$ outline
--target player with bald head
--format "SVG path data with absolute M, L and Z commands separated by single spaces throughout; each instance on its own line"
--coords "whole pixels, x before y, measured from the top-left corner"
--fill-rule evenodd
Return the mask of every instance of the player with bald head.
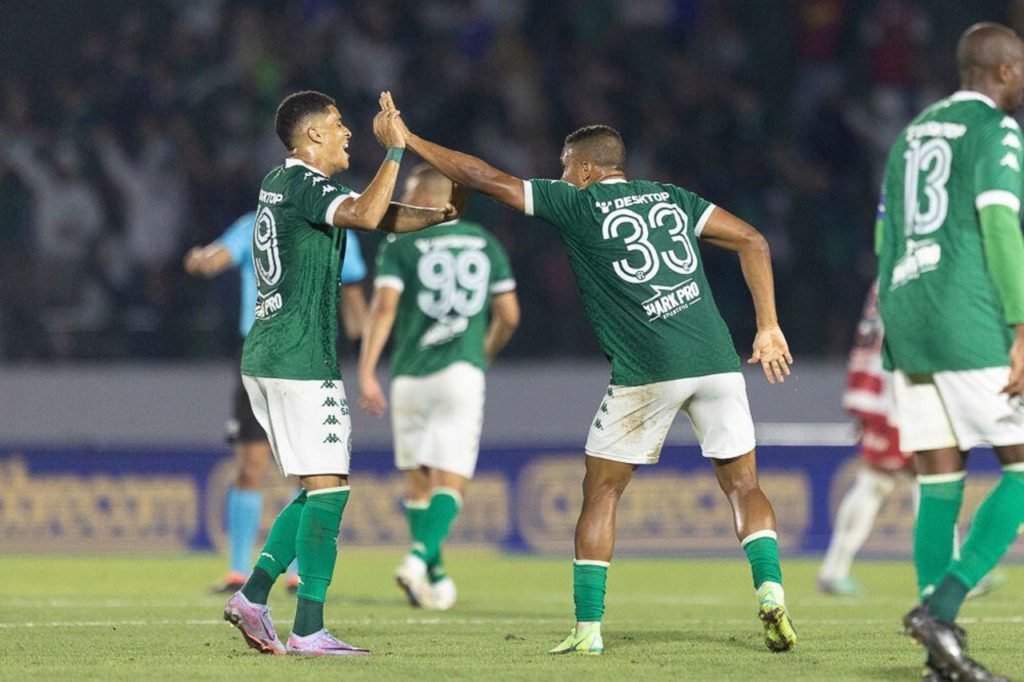
M 927 647 L 926 679 L 1001 680 L 966 655 L 965 635 L 954 623 L 965 596 L 996 565 L 1017 536 L 1024 519 L 1024 251 L 1020 222 L 1024 138 L 1012 114 L 1024 101 L 1024 44 L 1010 28 L 985 22 L 966 29 L 956 49 L 962 89 L 924 110 L 907 126 L 889 151 L 876 231 L 880 310 L 886 330 L 884 356 L 887 368 L 894 369 L 894 390 L 901 449 L 915 452 L 920 497 L 913 549 L 921 604 L 903 618 L 908 633 Z M 957 558 L 953 556 L 954 532 L 963 499 L 968 451 L 981 444 L 994 447 L 1004 475 L 975 512 L 970 532 Z
M 739 361 L 731 336 L 717 308 L 703 268 L 698 239 L 736 252 L 757 313 L 757 330 L 750 363 L 761 363 L 768 382 L 783 382 L 792 359 L 777 320 L 770 255 L 766 240 L 753 227 L 694 193 L 675 185 L 626 178 L 626 148 L 618 131 L 606 125 L 590 125 L 567 135 L 561 152 L 562 180 L 522 180 L 494 168 L 480 159 L 445 148 L 408 132 L 408 145 L 426 161 L 456 182 L 554 226 L 565 244 L 585 308 L 612 369 L 610 385 L 603 394 L 586 443 L 582 509 L 576 529 L 573 574 L 576 627 L 550 654 L 603 653 L 601 629 L 607 576 L 615 539 L 615 517 L 619 501 L 638 466 L 656 464 L 673 421 L 681 411 L 687 415 L 734 513 L 735 532 L 749 560 L 767 647 L 774 652 L 792 649 L 797 639 L 784 600 L 774 510 L 757 482 L 754 431 Z

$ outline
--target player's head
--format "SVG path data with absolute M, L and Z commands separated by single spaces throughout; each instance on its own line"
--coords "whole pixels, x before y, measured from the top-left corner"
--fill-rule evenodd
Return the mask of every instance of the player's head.
M 1008 113 L 1016 111 L 1024 101 L 1024 43 L 1012 29 L 996 23 L 984 22 L 972 25 L 962 35 L 958 44 L 956 57 L 962 88 L 983 92 L 993 98 L 999 108 Z
M 352 132 L 343 125 L 341 114 L 332 98 L 325 94 L 314 91 L 302 91 L 287 95 L 278 106 L 275 117 L 275 130 L 284 145 L 292 152 L 303 152 L 315 158 L 328 174 L 349 168 L 349 156 L 346 150 Z
M 619 132 L 610 126 L 602 125 L 588 125 L 573 132 L 565 138 L 561 159 L 564 168 L 562 179 L 582 189 L 606 177 L 624 175 L 625 147 Z
M 414 167 L 411 174 L 406 181 L 403 195 L 401 199 L 402 203 L 431 208 L 444 208 L 451 198 L 452 181 L 429 164 L 423 163 Z

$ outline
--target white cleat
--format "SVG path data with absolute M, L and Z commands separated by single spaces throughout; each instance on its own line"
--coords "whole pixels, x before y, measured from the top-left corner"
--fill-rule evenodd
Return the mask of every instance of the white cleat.
M 410 602 L 414 606 L 430 609 L 436 609 L 434 593 L 428 577 L 426 563 L 418 556 L 409 553 L 395 571 L 395 578 L 398 585 L 406 594 Z
M 455 583 L 450 577 L 446 577 L 431 586 L 433 591 L 434 603 L 433 608 L 437 610 L 449 610 L 455 605 L 457 597 L 457 592 Z

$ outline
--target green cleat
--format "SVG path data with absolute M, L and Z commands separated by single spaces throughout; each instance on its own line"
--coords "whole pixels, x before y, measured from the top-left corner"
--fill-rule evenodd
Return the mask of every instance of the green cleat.
M 557 646 L 549 651 L 550 654 L 567 654 L 574 653 L 590 655 L 601 655 L 604 650 L 599 622 L 582 628 L 578 634 L 576 628 Z
M 796 645 L 797 637 L 792 621 L 784 602 L 784 597 L 781 586 L 773 583 L 766 583 L 758 590 L 759 608 L 759 617 L 763 624 L 766 636 L 765 643 L 768 649 L 773 652 L 789 651 Z

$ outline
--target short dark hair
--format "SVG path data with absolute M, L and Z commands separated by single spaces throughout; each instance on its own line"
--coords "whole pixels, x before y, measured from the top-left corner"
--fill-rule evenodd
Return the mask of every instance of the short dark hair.
M 293 148 L 293 139 L 297 127 L 307 118 L 312 115 L 325 113 L 329 106 L 335 105 L 335 100 L 326 94 L 316 91 L 301 91 L 290 94 L 283 99 L 276 110 L 275 119 L 275 131 L 282 143 L 289 149 Z
M 598 166 L 619 170 L 624 170 L 625 158 L 625 146 L 619 131 L 607 125 L 596 124 L 582 127 L 571 133 L 566 137 L 564 143 L 565 147 L 572 146 Z

